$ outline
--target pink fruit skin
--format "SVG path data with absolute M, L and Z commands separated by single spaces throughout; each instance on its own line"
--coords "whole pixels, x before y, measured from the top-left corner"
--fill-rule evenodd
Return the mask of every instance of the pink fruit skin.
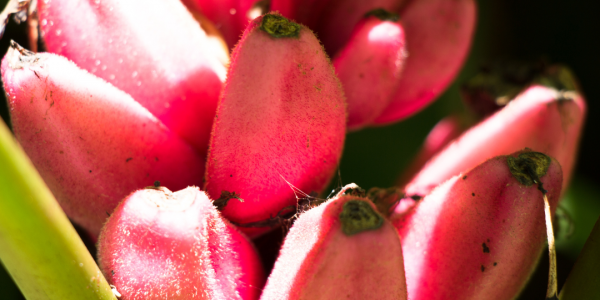
M 364 18 L 365 14 L 375 9 L 384 9 L 394 13 L 398 12 L 406 0 L 333 0 L 329 2 L 324 13 L 325 17 L 321 18 L 317 31 L 319 38 L 323 43 L 328 53 L 335 54 L 346 45 L 351 38 L 357 24 Z
M 385 220 L 380 228 L 361 232 L 350 236 L 343 233 L 341 226 L 340 217 L 344 204 L 350 200 L 356 200 L 356 197 L 343 196 L 340 198 L 331 200 L 302 214 L 296 221 L 285 239 L 279 256 L 262 295 L 260 300 L 286 299 L 406 299 L 406 287 L 401 244 L 396 231 L 389 221 Z M 368 203 L 375 209 L 367 199 L 359 199 Z
M 248 16 L 248 11 L 258 0 L 181 0 L 185 5 L 191 9 L 199 12 L 205 16 L 214 23 L 215 27 L 222 33 L 229 48 L 233 48 L 238 41 L 245 28 L 251 19 Z
M 375 118 L 379 116 L 383 110 L 388 104 L 399 80 L 406 56 L 405 47 L 404 31 L 399 23 L 381 20 L 375 17 L 370 17 L 357 25 L 351 39 L 345 47 L 333 61 L 336 72 L 344 88 L 348 106 L 348 126 L 349 130 L 355 130 L 371 124 Z
M 160 190 L 149 189 L 137 191 L 125 198 L 108 220 L 100 235 L 98 252 L 101 269 L 109 282 L 115 286 L 122 295 L 121 300 L 132 299 L 258 299 L 264 280 L 264 275 L 257 253 L 246 237 L 220 216 L 205 193 L 193 186 L 175 193 L 165 193 Z
M 413 300 L 458 299 L 514 299 L 530 276 L 545 245 L 546 235 L 542 194 L 535 185 L 527 187 L 519 183 L 510 172 L 505 157 L 496 157 L 484 163 L 467 173 L 456 176 L 442 184 L 405 214 L 393 214 L 390 218 L 401 237 L 409 299 Z M 562 185 L 562 172 L 558 162 L 553 159 L 547 173 L 541 180 L 547 190 L 552 212 L 556 209 Z
M 564 174 L 563 189 L 568 185 L 572 172 L 585 116 L 586 106 L 583 98 L 579 95 L 575 95 L 572 100 L 560 99 L 561 95 L 557 90 L 540 86 L 532 86 L 512 101 L 504 108 L 469 130 L 449 145 L 429 162 L 410 182 L 406 187 L 406 193 L 410 195 L 414 194 L 425 195 L 434 187 L 460 172 L 465 172 L 492 157 L 511 153 L 527 147 L 535 151 L 542 152 L 557 159 L 561 166 Z
M 476 6 L 474 0 L 412 0 L 400 14 L 400 20 L 404 26 L 407 43 L 408 55 L 402 77 L 394 95 L 389 105 L 375 121 L 378 125 L 397 121 L 411 115 L 424 108 L 434 100 L 449 85 L 460 69 L 468 53 L 474 31 L 476 18 Z
M 144 2 L 107 0 L 95 1 L 50 0 L 38 2 L 42 35 L 48 51 L 67 57 L 80 67 L 107 81 L 130 95 L 144 106 L 174 132 L 193 145 L 202 155 L 206 154 L 213 119 L 226 70 L 217 56 L 211 54 L 211 43 L 196 21 L 178 0 L 149 0 Z
M 419 172 L 428 161 L 446 147 L 451 142 L 460 136 L 464 129 L 461 125 L 458 117 L 454 116 L 450 116 L 443 119 L 437 123 L 427 136 L 420 151 L 398 181 L 397 186 L 404 186 Z
M 270 10 L 274 12 L 278 12 L 285 17 L 296 21 L 312 29 L 316 29 L 323 16 L 323 12 L 328 4 L 334 0 L 271 0 Z
M 343 92 L 329 61 L 312 32 L 303 26 L 297 38 L 274 38 L 259 28 L 264 16 L 255 19 L 247 29 L 232 55 L 231 67 L 215 120 L 207 163 L 205 189 L 212 199 L 218 199 L 223 191 L 236 192 L 244 201 L 230 200 L 222 212 L 225 217 L 237 223 L 246 223 L 266 220 L 277 215 L 285 207 L 295 205 L 297 200 L 293 191 L 286 181 L 305 193 L 319 192 L 326 186 L 339 161 L 343 146 L 346 123 L 345 106 Z M 252 237 L 270 228 L 242 229 Z
M 40 54 L 33 56 L 23 56 L 12 47 L 2 61 L 2 78 L 8 97 L 12 124 L 16 137 L 69 217 L 89 231 L 93 235 L 97 235 L 108 214 L 115 208 L 120 200 L 132 191 L 152 184 L 157 179 L 165 186 L 176 189 L 202 183 L 205 159 L 169 130 L 149 112 L 128 95 L 102 80 L 80 69 L 63 57 L 50 54 Z M 21 59 L 31 61 L 23 64 Z

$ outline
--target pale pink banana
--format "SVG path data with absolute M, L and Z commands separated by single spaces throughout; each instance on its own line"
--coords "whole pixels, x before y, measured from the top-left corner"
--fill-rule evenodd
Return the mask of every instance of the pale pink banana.
M 176 0 L 151 0 L 142 2 L 109 0 L 96 1 L 92 0 L 73 1 L 67 0 L 38 1 L 42 35 L 48 51 L 67 57 L 81 67 L 111 83 L 132 96 L 172 130 L 194 146 L 202 155 L 206 154 L 213 119 L 219 95 L 227 70 L 219 60 L 219 56 L 210 52 L 215 50 L 206 34 L 182 4 Z
M 407 117 L 426 107 L 449 85 L 460 69 L 468 53 L 475 27 L 476 9 L 475 0 L 413 0 L 400 12 L 400 20 L 404 26 L 407 43 L 408 55 L 402 77 L 394 95 L 389 105 L 374 122 L 378 124 L 390 123 Z
M 425 195 L 436 186 L 460 172 L 465 172 L 492 157 L 511 153 L 527 147 L 535 151 L 543 152 L 557 159 L 563 169 L 564 179 L 563 190 L 567 185 L 571 176 L 585 115 L 586 107 L 583 97 L 575 92 L 569 92 L 563 93 L 551 88 L 539 86 L 532 86 L 521 94 L 504 108 L 472 128 L 450 144 L 429 162 L 410 182 L 405 189 L 407 194 Z
M 518 181 L 510 171 L 506 156 L 500 156 L 487 161 L 468 172 L 453 177 L 439 186 L 414 206 L 404 212 L 398 211 L 391 216 L 392 222 L 401 236 L 409 300 L 459 299 L 512 299 L 517 295 L 532 272 L 545 245 L 546 235 L 543 194 L 536 185 L 526 186 Z M 549 164 L 546 172 L 536 172 L 547 192 L 552 211 L 556 209 L 562 187 L 562 174 L 559 162 L 544 156 Z
M 368 17 L 357 25 L 350 40 L 334 59 L 333 64 L 344 89 L 348 105 L 348 128 L 352 130 L 361 128 L 371 124 L 381 113 L 388 104 L 399 81 L 406 56 L 404 32 L 401 24 L 395 22 L 396 15 L 383 11 L 378 11 L 378 15 Z
M 121 295 L 120 300 L 137 299 L 141 300 L 160 299 L 258 299 L 264 280 L 264 274 L 257 253 L 249 240 L 221 216 L 205 193 L 194 187 L 190 187 L 174 193 L 162 187 L 136 191 L 123 200 L 108 220 L 101 233 L 98 245 L 98 253 L 100 266 L 107 279 Z
M 344 142 L 346 118 L 343 92 L 331 65 L 319 42 L 311 31 L 276 14 L 268 14 L 254 20 L 248 28 L 232 54 L 232 62 L 215 121 L 207 164 L 205 190 L 214 199 L 219 198 L 224 191 L 238 194 L 243 201 L 236 199 L 229 201 L 222 211 L 223 215 L 237 223 L 246 223 L 263 221 L 275 216 L 286 207 L 295 205 L 297 200 L 293 191 L 288 183 L 305 192 L 319 192 L 326 186 L 338 163 Z M 252 236 L 269 229 L 263 228 L 243 230 Z
M 125 93 L 102 80 L 88 73 L 62 57 L 50 54 L 33 54 L 13 44 L 2 62 L 2 78 L 9 103 L 12 124 L 16 137 L 69 217 L 94 235 L 98 234 L 103 223 L 122 198 L 134 190 L 147 186 L 158 180 L 164 185 L 174 189 L 201 184 L 205 159 L 168 129 L 147 110 Z
M 392 224 L 377 212 L 375 207 L 368 199 L 346 195 L 336 197 L 302 214 L 293 225 L 284 242 L 279 256 L 262 295 L 260 300 L 286 299 L 407 299 L 406 284 L 403 264 L 402 249 L 398 235 Z
M 324 11 L 326 17 L 322 17 L 316 30 L 319 38 L 323 43 L 328 53 L 332 55 L 337 55 L 337 52 L 344 47 L 351 38 L 356 26 L 365 16 L 369 12 L 376 9 L 381 9 L 395 13 L 399 12 L 406 0 L 332 0 L 328 4 Z

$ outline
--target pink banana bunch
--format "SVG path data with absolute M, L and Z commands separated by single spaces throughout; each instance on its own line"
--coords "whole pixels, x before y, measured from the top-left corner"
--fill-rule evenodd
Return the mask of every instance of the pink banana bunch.
M 389 190 L 349 193 L 346 188 L 330 199 L 315 200 L 333 176 L 342 153 L 346 130 L 393 122 L 412 115 L 430 103 L 450 84 L 468 53 L 475 22 L 474 0 L 271 1 L 269 14 L 267 1 L 186 0 L 190 12 L 178 1 L 82 1 L 50 0 L 38 2 L 37 12 L 46 53 L 33 53 L 14 43 L 0 66 L 14 133 L 69 217 L 93 236 L 99 236 L 99 261 L 104 274 L 124 299 L 329 299 L 343 297 L 353 299 L 450 299 L 511 298 L 518 294 L 540 255 L 545 238 L 543 218 L 555 210 L 560 196 L 570 179 L 586 107 L 581 95 L 538 85 L 531 86 L 500 111 L 465 132 L 451 120 L 441 124 L 430 137 L 405 186 Z M 296 211 L 295 220 L 267 282 L 257 254 L 249 239 L 266 233 Z M 219 45 L 235 46 L 231 53 Z M 305 191 L 303 200 L 295 195 Z

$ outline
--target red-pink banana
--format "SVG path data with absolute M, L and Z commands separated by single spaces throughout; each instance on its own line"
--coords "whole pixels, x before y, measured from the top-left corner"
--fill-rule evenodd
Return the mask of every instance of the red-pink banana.
M 121 295 L 121 300 L 182 299 L 258 299 L 264 280 L 264 274 L 257 253 L 249 240 L 221 216 L 205 193 L 194 187 L 190 187 L 174 193 L 163 187 L 151 187 L 133 193 L 124 199 L 111 216 L 102 230 L 98 244 L 98 253 L 100 266 L 107 279 Z
M 222 211 L 223 215 L 237 223 L 247 223 L 263 221 L 276 216 L 286 207 L 295 205 L 297 200 L 290 184 L 307 193 L 321 191 L 329 181 L 338 163 L 344 142 L 346 118 L 343 92 L 331 65 L 319 42 L 311 31 L 276 14 L 268 14 L 254 20 L 248 28 L 232 54 L 232 62 L 215 120 L 207 163 L 205 191 L 215 200 L 224 192 L 235 193 L 240 197 L 229 201 Z M 269 228 L 247 229 L 243 230 L 252 236 Z
M 311 209 L 301 215 L 295 222 L 285 240 L 279 256 L 262 295 L 260 300 L 290 299 L 407 299 L 401 244 L 396 231 L 390 222 L 377 212 L 376 208 L 368 199 L 347 195 L 339 195 L 316 207 Z
M 453 177 L 439 186 L 410 209 L 396 212 L 390 217 L 401 238 L 409 299 L 413 300 L 458 299 L 512 299 L 517 295 L 532 272 L 545 245 L 546 231 L 543 194 L 537 184 L 527 186 L 517 179 L 509 167 L 509 156 L 499 156 L 485 162 L 468 172 Z M 552 212 L 556 209 L 562 187 L 562 171 L 558 162 L 542 154 L 543 158 L 527 156 L 533 152 L 525 152 L 512 155 L 514 159 L 532 159 L 535 172 L 547 193 Z M 516 165 L 521 165 L 523 161 L 517 161 Z M 546 157 L 546 170 L 543 162 Z
M 381 10 L 373 11 L 373 16 L 367 17 L 356 26 L 351 38 L 346 45 L 333 60 L 333 64 L 344 89 L 348 105 L 348 126 L 350 130 L 359 129 L 372 123 L 374 119 L 378 117 L 387 106 L 401 77 L 401 73 L 407 53 L 406 52 L 404 31 L 401 24 L 397 22 L 397 15 Z
M 469 51 L 475 26 L 476 12 L 475 0 L 413 0 L 407 4 L 400 14 L 400 20 L 404 26 L 407 43 L 408 55 L 402 77 L 394 95 L 389 105 L 375 121 L 378 125 L 397 121 L 413 114 L 427 106 L 449 85 L 460 69 Z
M 551 88 L 536 85 L 531 87 L 519 95 L 504 108 L 464 133 L 428 162 L 425 166 L 411 181 L 406 187 L 406 194 L 427 195 L 431 189 L 460 172 L 465 172 L 492 157 L 500 155 L 506 155 L 527 147 L 535 151 L 543 152 L 557 159 L 562 167 L 564 176 L 563 190 L 570 180 L 585 116 L 586 106 L 582 96 L 575 92 L 560 92 Z

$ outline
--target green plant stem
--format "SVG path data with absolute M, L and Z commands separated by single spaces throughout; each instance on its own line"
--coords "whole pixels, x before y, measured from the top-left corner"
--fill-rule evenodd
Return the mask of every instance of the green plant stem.
M 559 299 L 564 300 L 595 299 L 600 299 L 600 218 L 596 223 L 581 252 L 577 261 L 559 295 Z
M 27 299 L 115 299 L 110 287 L 73 227 L 34 167 L 2 121 L 0 123 L 0 259 Z

